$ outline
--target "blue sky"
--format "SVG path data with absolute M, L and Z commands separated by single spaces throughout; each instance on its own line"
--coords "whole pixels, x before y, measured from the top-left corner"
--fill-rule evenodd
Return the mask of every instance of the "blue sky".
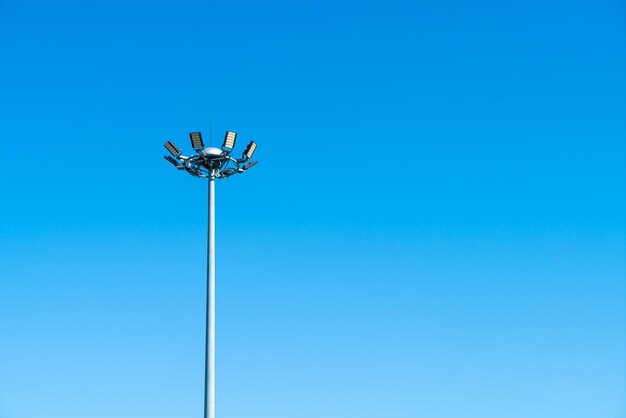
M 0 418 L 198 417 L 202 414 L 206 221 L 206 183 L 174 171 L 162 158 L 166 138 L 189 150 L 187 132 L 213 127 L 217 143 L 226 129 L 239 132 L 239 142 L 257 140 L 259 164 L 250 173 L 217 183 L 218 417 L 599 418 L 624 418 L 626 232 L 626 131 L 624 7 L 619 1 L 427 1 L 263 2 L 31 1 L 0 2 L 0 194 Z

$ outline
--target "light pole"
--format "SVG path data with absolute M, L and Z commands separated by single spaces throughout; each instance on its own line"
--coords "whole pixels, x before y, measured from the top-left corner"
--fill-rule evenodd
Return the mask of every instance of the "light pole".
M 250 160 L 256 148 L 256 143 L 252 141 L 247 146 L 240 159 L 236 159 L 231 156 L 235 144 L 237 133 L 227 131 L 221 148 L 205 147 L 200 132 L 193 132 L 189 134 L 192 146 L 197 153 L 188 157 L 183 155 L 181 150 L 172 142 L 168 140 L 164 145 L 172 155 L 163 157 L 179 170 L 183 170 L 195 177 L 208 178 L 208 226 L 207 271 L 206 329 L 205 352 L 205 380 L 204 403 L 204 418 L 215 418 L 215 180 L 226 178 L 238 173 L 243 173 L 258 162 Z

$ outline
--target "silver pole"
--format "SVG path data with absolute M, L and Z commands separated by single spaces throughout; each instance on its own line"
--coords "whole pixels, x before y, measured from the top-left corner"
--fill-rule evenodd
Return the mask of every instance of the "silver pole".
M 212 172 L 209 179 L 208 202 L 208 243 L 207 266 L 207 291 L 206 314 L 205 366 L 205 395 L 204 418 L 215 418 L 215 178 Z
M 223 147 L 219 148 L 204 146 L 200 132 L 191 132 L 190 137 L 193 147 L 197 154 L 189 156 L 184 156 L 178 147 L 168 140 L 164 145 L 171 155 L 165 156 L 165 159 L 179 170 L 183 170 L 195 177 L 208 178 L 208 223 L 207 268 L 206 321 L 205 354 L 204 418 L 215 418 L 215 180 L 229 177 L 238 173 L 242 173 L 258 163 L 250 160 L 256 148 L 256 143 L 253 141 L 248 144 L 240 159 L 233 158 L 232 153 L 237 134 L 231 131 L 227 131 Z

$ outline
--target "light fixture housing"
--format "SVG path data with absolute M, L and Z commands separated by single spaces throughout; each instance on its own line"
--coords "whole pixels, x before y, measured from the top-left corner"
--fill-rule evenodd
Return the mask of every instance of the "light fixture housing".
M 242 171 L 245 171 L 252 167 L 258 163 L 257 161 L 253 161 L 246 164 L 242 167 Z
M 177 157 L 181 155 L 182 151 L 172 142 L 168 140 L 168 141 L 165 142 L 164 147 L 175 157 Z
M 250 159 L 254 153 L 256 149 L 257 146 L 255 142 L 253 141 L 251 141 L 248 145 L 243 154 L 243 157 L 247 158 L 245 159 Z
M 220 175 L 220 178 L 226 178 L 231 176 L 237 172 L 235 169 L 229 169 L 231 168 L 224 170 L 223 170 Z
M 182 150 L 177 147 L 172 141 L 167 140 L 164 145 L 172 155 L 163 157 L 178 170 L 182 170 L 193 176 L 202 178 L 219 179 L 227 178 L 238 173 L 242 173 L 258 163 L 250 160 L 255 152 L 257 145 L 253 140 L 246 147 L 241 158 L 235 158 L 231 155 L 236 143 L 237 133 L 230 131 L 226 131 L 224 142 L 221 149 L 211 146 L 205 147 L 202 137 L 201 132 L 190 132 L 189 135 L 195 154 L 187 156 L 182 155 Z
M 170 156 L 164 156 L 165 159 L 177 168 L 181 169 L 182 168 L 180 163 L 174 158 Z
M 195 150 L 199 150 L 204 148 L 204 146 L 202 136 L 200 132 L 191 132 L 189 135 L 191 142 L 192 146 Z
M 235 132 L 227 131 L 225 135 L 224 141 L 222 147 L 223 149 L 227 149 L 232 150 L 234 147 L 237 135 L 237 133 Z

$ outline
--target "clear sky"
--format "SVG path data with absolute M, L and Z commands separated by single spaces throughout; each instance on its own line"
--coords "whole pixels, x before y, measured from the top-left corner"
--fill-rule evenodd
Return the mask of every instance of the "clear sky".
M 206 182 L 179 173 L 162 159 L 166 138 L 189 151 L 188 131 L 201 130 L 207 139 L 211 122 L 217 144 L 227 129 L 239 132 L 239 145 L 257 140 L 258 167 L 217 184 L 217 356 L 217 412 L 219 418 L 625 418 L 626 134 L 624 6 L 619 0 L 287 1 L 59 1 L 5 0 L 0 3 L 0 412 L 2 418 L 202 417 L 206 222 Z

